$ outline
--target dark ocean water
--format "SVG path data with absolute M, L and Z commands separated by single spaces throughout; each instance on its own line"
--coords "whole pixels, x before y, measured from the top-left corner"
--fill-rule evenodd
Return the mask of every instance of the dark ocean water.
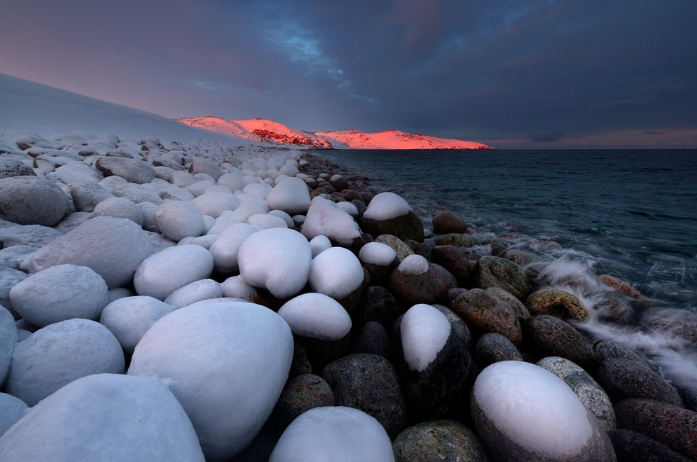
M 595 272 L 614 275 L 630 281 L 646 295 L 665 301 L 676 307 L 697 310 L 697 150 L 579 150 L 416 151 L 341 150 L 312 152 L 370 178 L 372 185 L 384 190 L 393 190 L 403 196 L 426 222 L 438 210 L 448 209 L 460 214 L 479 232 L 510 233 L 540 239 L 553 239 L 569 249 L 584 253 L 595 262 Z

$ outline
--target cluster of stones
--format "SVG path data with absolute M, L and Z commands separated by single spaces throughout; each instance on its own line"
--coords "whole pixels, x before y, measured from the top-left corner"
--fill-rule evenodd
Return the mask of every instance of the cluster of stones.
M 376 191 L 369 182 L 311 155 L 298 160 L 297 153 L 238 153 L 223 145 L 205 147 L 146 139 L 130 143 L 113 136 L 90 138 L 73 134 L 53 141 L 35 135 L 22 137 L 0 154 L 0 354 L 0 440 L 0 456 L 32 441 L 20 432 L 40 424 L 50 434 L 50 413 L 81 393 L 114 394 L 116 403 L 129 403 L 135 420 L 157 413 L 158 419 L 180 422 L 169 453 L 128 455 L 129 460 L 164 460 L 187 453 L 188 460 L 282 461 L 286 460 L 511 461 L 697 460 L 697 397 L 669 383 L 655 364 L 627 346 L 606 340 L 593 342 L 574 326 L 593 315 L 573 293 L 549 286 L 541 269 L 548 263 L 530 249 L 511 245 L 515 236 L 482 239 L 457 216 L 445 210 L 432 218 L 433 234 L 426 238 L 422 222 L 399 195 Z M 696 315 L 680 311 L 682 331 L 661 323 L 661 312 L 648 310 L 644 322 L 695 343 Z M 573 441 L 560 443 L 550 415 L 564 407 L 563 419 L 579 427 Z M 246 339 L 268 346 L 262 357 L 281 357 L 259 365 L 244 361 Z M 617 297 L 640 297 L 619 280 L 606 276 L 601 282 L 616 288 Z M 261 381 L 279 381 L 281 385 L 260 398 L 250 398 Z M 174 395 L 151 383 L 144 377 L 160 377 Z M 520 422 L 547 424 L 531 434 Z M 233 414 L 255 416 L 241 426 Z M 202 367 L 204 355 L 221 370 Z M 497 401 L 507 404 L 503 419 Z M 192 369 L 199 380 L 189 383 Z M 156 441 L 163 435 L 143 435 Z

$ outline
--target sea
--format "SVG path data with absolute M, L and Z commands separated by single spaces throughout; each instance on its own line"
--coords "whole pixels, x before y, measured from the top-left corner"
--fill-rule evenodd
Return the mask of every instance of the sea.
M 691 150 L 335 150 L 312 152 L 357 174 L 369 177 L 373 187 L 396 192 L 406 199 L 428 228 L 432 216 L 439 210 L 450 210 L 462 216 L 479 233 L 512 234 L 531 239 L 554 240 L 592 266 L 595 274 L 610 274 L 630 282 L 646 296 L 666 302 L 669 306 L 697 311 L 697 149 Z

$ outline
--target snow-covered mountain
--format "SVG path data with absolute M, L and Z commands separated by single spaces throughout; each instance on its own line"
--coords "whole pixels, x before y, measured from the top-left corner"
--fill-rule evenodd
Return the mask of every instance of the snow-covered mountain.
M 295 145 L 322 148 L 332 148 L 332 144 L 327 140 L 312 133 L 290 128 L 280 123 L 267 119 L 257 118 L 242 120 L 226 120 L 216 117 L 207 116 L 199 118 L 185 118 L 176 120 L 188 125 L 234 136 L 267 143 L 286 145 Z
M 318 132 L 315 134 L 330 141 L 336 149 L 342 145 L 352 149 L 493 149 L 489 146 L 476 142 L 441 138 L 420 134 L 411 134 L 396 130 L 387 130 L 374 133 L 367 133 L 356 130 L 345 130 L 341 131 Z
M 388 130 L 375 133 L 367 133 L 355 130 L 316 132 L 308 132 L 290 128 L 280 123 L 266 119 L 228 120 L 210 116 L 199 118 L 177 119 L 177 121 L 196 127 L 262 142 L 286 145 L 296 145 L 320 148 L 349 149 L 492 149 L 491 147 L 475 142 L 452 139 L 439 138 L 420 134 L 411 134 L 395 130 Z

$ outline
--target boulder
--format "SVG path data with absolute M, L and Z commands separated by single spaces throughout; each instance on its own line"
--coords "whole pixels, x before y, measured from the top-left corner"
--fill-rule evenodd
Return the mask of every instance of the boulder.
M 478 287 L 485 289 L 492 287 L 498 287 L 510 293 L 520 300 L 524 300 L 527 296 L 529 292 L 529 282 L 526 274 L 518 265 L 511 261 L 504 258 L 489 256 L 485 256 L 480 259 L 475 268 L 475 276 Z
M 559 318 L 565 321 L 582 321 L 588 318 L 589 314 L 577 297 L 570 293 L 562 290 L 551 288 L 545 288 L 534 292 L 529 295 L 525 301 L 526 306 L 532 315 L 543 314 L 551 315 Z
M 458 216 L 450 211 L 440 211 L 433 217 L 432 222 L 435 234 L 464 233 L 467 231 L 467 224 Z
M 103 157 L 97 160 L 94 165 L 96 169 L 100 171 L 105 177 L 112 176 L 118 176 L 129 182 L 140 184 L 149 183 L 157 176 L 152 165 L 144 161 L 138 160 L 131 158 L 113 157 L 109 157 Z
M 492 332 L 500 334 L 507 338 L 515 345 L 520 345 L 523 339 L 520 321 L 511 303 L 488 290 L 472 289 L 458 296 L 452 304 L 453 310 L 471 327 L 483 333 Z
M 415 425 L 404 430 L 393 442 L 393 450 L 396 462 L 437 462 L 448 461 L 471 462 L 488 462 L 489 460 L 483 447 L 478 439 L 472 431 L 460 422 L 449 420 L 432 420 Z
M 44 178 L 33 176 L 14 176 L 0 179 L 0 219 L 23 225 L 29 225 L 36 224 L 50 227 L 56 225 L 70 210 L 70 205 L 67 196 L 60 188 L 50 181 Z

